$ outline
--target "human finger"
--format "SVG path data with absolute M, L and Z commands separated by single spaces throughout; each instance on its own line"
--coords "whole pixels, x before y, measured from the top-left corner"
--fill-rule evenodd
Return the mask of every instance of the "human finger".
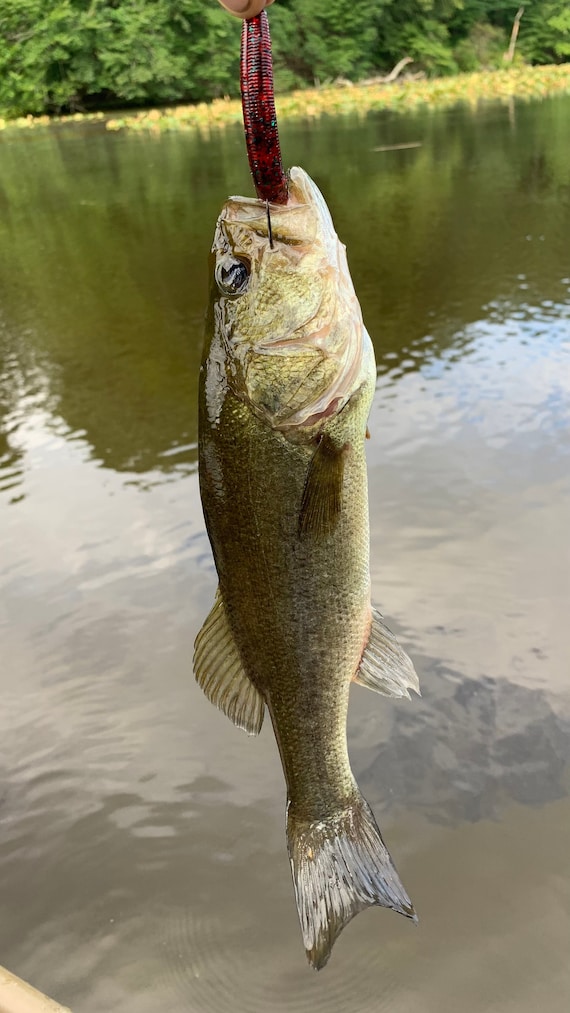
M 275 0 L 217 0 L 228 12 L 241 19 L 248 19 L 257 15 Z

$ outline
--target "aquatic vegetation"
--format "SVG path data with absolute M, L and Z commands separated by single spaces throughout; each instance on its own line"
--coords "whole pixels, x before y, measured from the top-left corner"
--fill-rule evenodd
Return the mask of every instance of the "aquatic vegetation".
M 299 90 L 277 96 L 276 105 L 280 121 L 342 115 L 363 116 L 372 111 L 410 112 L 422 108 L 444 108 L 459 104 L 468 104 L 474 107 L 483 102 L 493 101 L 508 102 L 513 99 L 530 100 L 570 93 L 570 63 L 561 65 L 521 66 L 510 69 L 469 73 L 432 79 L 410 79 L 388 85 L 379 81 L 366 84 L 344 84 L 306 90 Z M 241 102 L 236 99 L 223 98 L 207 103 L 141 110 L 109 117 L 101 112 L 60 117 L 23 117 L 10 121 L 0 119 L 0 129 L 17 128 L 26 129 L 53 123 L 104 121 L 107 130 L 147 131 L 158 134 L 164 131 L 196 130 L 206 134 L 229 125 L 242 123 Z
M 277 97 L 276 103 L 279 120 L 308 118 L 313 119 L 325 115 L 364 115 L 369 112 L 383 109 L 398 112 L 410 112 L 422 107 L 441 108 L 464 102 L 474 106 L 483 101 L 509 101 L 513 98 L 529 100 L 570 93 L 570 64 L 557 66 L 523 67 L 506 70 L 480 72 L 427 80 L 412 79 L 390 85 L 379 82 L 367 84 L 334 86 L 307 90 L 299 90 Z M 139 112 L 107 120 L 107 130 L 148 130 L 152 131 L 196 129 L 205 132 L 234 123 L 241 123 L 241 106 L 238 100 L 221 99 L 208 103 Z

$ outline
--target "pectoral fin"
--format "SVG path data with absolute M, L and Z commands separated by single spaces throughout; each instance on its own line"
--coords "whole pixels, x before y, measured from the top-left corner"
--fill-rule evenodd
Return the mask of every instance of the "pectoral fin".
M 320 440 L 309 466 L 302 498 L 299 520 L 299 536 L 313 535 L 319 537 L 331 533 L 336 526 L 341 512 L 345 457 L 348 449 L 348 445 L 339 448 L 326 434 Z
M 355 682 L 383 695 L 397 698 L 406 697 L 410 700 L 410 688 L 420 695 L 419 681 L 411 660 L 401 647 L 394 635 L 384 623 L 380 614 L 376 609 L 372 607 L 372 621 L 369 639 L 363 654 L 358 671 L 354 678 Z
M 245 672 L 228 620 L 222 596 L 218 587 L 213 607 L 196 638 L 194 654 L 194 669 L 196 680 L 210 701 L 227 715 L 232 722 L 252 735 L 258 734 L 262 726 L 264 715 L 264 700 Z

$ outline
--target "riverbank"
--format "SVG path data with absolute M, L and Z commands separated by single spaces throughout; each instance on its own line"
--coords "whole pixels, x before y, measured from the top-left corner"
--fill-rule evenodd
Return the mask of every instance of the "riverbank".
M 325 115 L 364 115 L 372 111 L 410 112 L 422 108 L 444 108 L 459 104 L 477 105 L 487 101 L 537 100 L 561 94 L 570 94 L 570 63 L 560 65 L 526 66 L 494 71 L 485 71 L 427 80 L 410 79 L 388 84 L 377 81 L 366 84 L 346 84 L 292 92 L 275 98 L 279 120 L 312 119 Z M 26 129 L 58 123 L 102 121 L 107 130 L 148 131 L 152 132 L 194 130 L 207 131 L 242 122 L 241 103 L 236 99 L 218 99 L 213 102 L 134 111 L 112 116 L 103 113 L 77 114 L 65 117 L 31 116 L 10 121 L 0 119 L 0 129 Z

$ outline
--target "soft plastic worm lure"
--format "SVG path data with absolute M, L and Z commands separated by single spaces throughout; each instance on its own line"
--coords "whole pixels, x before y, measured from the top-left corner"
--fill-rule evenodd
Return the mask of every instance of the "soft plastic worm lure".
M 272 203 L 285 204 L 288 198 L 288 186 L 281 155 L 274 101 L 271 42 L 267 15 L 264 11 L 253 18 L 244 21 L 242 31 L 240 77 L 244 126 L 249 164 L 258 198 Z

